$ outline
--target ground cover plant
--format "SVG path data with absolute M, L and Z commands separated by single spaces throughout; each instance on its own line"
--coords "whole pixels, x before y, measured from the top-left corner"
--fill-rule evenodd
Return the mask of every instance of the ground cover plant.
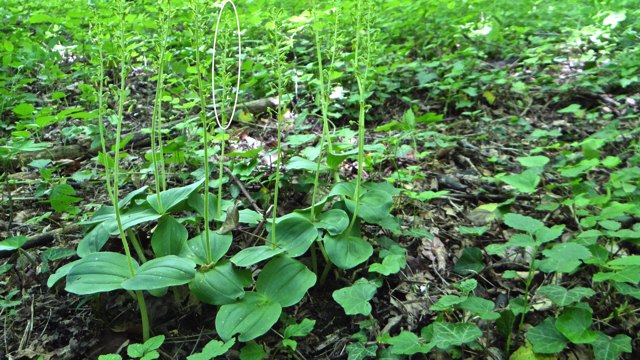
M 634 359 L 638 353 L 640 264 L 639 109 L 640 11 L 634 1 L 385 1 L 364 0 L 219 2 L 204 0 L 36 2 L 8 1 L 0 11 L 0 134 L 0 279 L 1 356 L 11 359 L 210 359 L 214 358 L 379 359 Z

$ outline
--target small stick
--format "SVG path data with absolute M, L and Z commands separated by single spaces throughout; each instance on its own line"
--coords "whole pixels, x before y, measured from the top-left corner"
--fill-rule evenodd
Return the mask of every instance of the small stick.
M 249 194 L 243 185 L 235 176 L 226 166 L 223 166 L 224 170 L 234 181 L 238 186 L 243 194 L 249 201 L 255 211 L 259 213 L 263 213 Z

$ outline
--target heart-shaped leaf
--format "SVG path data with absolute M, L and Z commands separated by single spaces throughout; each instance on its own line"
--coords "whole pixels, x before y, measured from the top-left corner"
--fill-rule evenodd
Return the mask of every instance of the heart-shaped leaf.
M 473 247 L 475 248 L 467 248 L 463 249 L 463 253 L 454 266 L 453 270 L 458 273 L 462 275 L 466 275 L 473 274 L 480 272 L 486 266 L 483 262 L 483 257 L 482 253 L 480 249 Z
M 552 302 L 561 307 L 571 305 L 572 303 L 580 301 L 584 297 L 590 297 L 595 295 L 595 291 L 591 289 L 582 287 L 578 287 L 568 290 L 564 287 L 551 284 L 553 285 L 542 286 L 538 291 L 538 293 L 545 295 L 549 298 Z
M 539 325 L 529 330 L 526 337 L 533 346 L 534 352 L 544 354 L 556 353 L 561 351 L 566 347 L 568 340 L 556 327 L 555 324 L 556 320 L 554 318 L 548 317 Z
M 595 332 L 590 330 L 589 329 L 592 323 L 592 315 L 590 311 L 581 307 L 574 306 L 570 307 L 566 307 L 563 311 L 562 315 L 556 320 L 555 327 L 572 342 L 578 344 L 587 343 L 591 343 L 596 340 L 597 336 Z
M 180 255 L 186 246 L 188 236 L 188 232 L 186 228 L 172 217 L 170 216 L 163 216 L 159 221 L 157 226 L 152 236 L 151 245 L 156 256 L 159 257 L 170 255 Z
M 537 230 L 541 229 L 545 225 L 540 221 L 532 218 L 528 216 L 522 216 L 524 215 L 510 213 L 504 216 L 504 220 L 505 224 L 515 229 L 525 231 L 531 234 L 535 234 Z
M 244 342 L 249 341 L 266 333 L 277 321 L 281 313 L 281 305 L 275 301 L 271 301 L 258 293 L 252 292 L 247 292 L 243 298 L 235 303 L 221 306 L 216 317 L 215 323 L 215 327 L 218 334 L 224 341 L 229 341 L 235 334 L 240 333 L 239 341 Z
M 488 320 L 494 320 L 500 318 L 500 314 L 496 312 L 492 312 L 495 306 L 494 302 L 474 296 L 469 296 L 464 302 L 460 303 L 457 307 L 470 311 L 472 314 L 480 316 L 481 319 Z
M 446 348 L 450 346 L 460 346 L 465 343 L 473 341 L 482 335 L 482 332 L 475 324 L 461 323 L 435 322 L 433 329 L 434 333 L 433 334 L 432 342 L 440 348 Z
M 419 340 L 417 335 L 409 331 L 402 331 L 399 335 L 394 337 L 389 340 L 389 344 L 393 345 L 391 352 L 398 355 L 411 355 L 417 353 L 427 353 L 436 345 L 432 343 L 428 344 L 422 344 Z
M 126 256 L 122 254 L 109 252 L 100 252 L 83 258 L 74 263 L 67 276 L 67 280 L 66 291 L 80 295 L 85 295 L 121 289 L 123 281 L 132 276 Z M 133 270 L 137 272 L 139 265 L 133 259 Z
M 501 178 L 500 180 L 514 187 L 519 191 L 525 193 L 530 193 L 535 192 L 537 187 L 541 180 L 540 177 L 533 172 L 528 170 L 520 174 L 509 175 Z
M 344 235 L 344 233 L 336 236 L 326 235 L 324 238 L 324 243 L 327 254 L 333 263 L 337 266 L 343 269 L 350 269 L 360 264 L 368 259 L 373 253 L 373 248 L 371 244 L 362 238 L 351 236 Z
M 609 337 L 598 330 L 596 340 L 593 344 L 593 349 L 596 360 L 614 360 L 618 359 L 622 352 L 632 353 L 631 340 L 629 336 L 621 334 L 616 335 L 613 339 L 609 339 Z
M 372 308 L 369 302 L 375 294 L 377 287 L 365 279 L 359 279 L 352 286 L 334 291 L 332 295 L 335 301 L 342 306 L 347 315 L 354 315 L 361 314 L 367 316 L 371 313 Z
M 204 302 L 214 305 L 219 305 L 230 304 L 244 296 L 244 287 L 251 285 L 253 281 L 249 270 L 239 270 L 233 267 L 232 263 L 228 260 L 222 260 L 216 264 L 211 268 L 197 271 L 194 279 L 189 283 L 189 287 L 193 295 L 198 299 Z
M 268 300 L 277 302 L 283 307 L 292 306 L 300 301 L 308 289 L 312 287 L 316 281 L 316 275 L 300 262 L 288 257 L 275 257 L 267 263 L 261 272 L 256 282 L 256 291 Z

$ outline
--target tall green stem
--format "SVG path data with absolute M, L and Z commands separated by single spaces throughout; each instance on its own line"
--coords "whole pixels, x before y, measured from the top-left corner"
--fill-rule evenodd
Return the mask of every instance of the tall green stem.
M 118 192 L 119 158 L 119 154 L 121 139 L 121 127 L 123 112 L 125 92 L 126 66 L 126 51 L 124 35 L 126 15 L 127 13 L 124 6 L 124 0 L 119 0 L 118 5 L 120 20 L 120 36 L 119 43 L 121 50 L 121 72 L 120 76 L 121 84 L 118 99 L 118 112 L 116 136 L 114 167 L 114 173 L 113 196 L 112 200 L 114 205 L 116 220 L 126 256 L 131 276 L 135 276 L 135 271 L 133 266 L 133 262 L 122 224 L 120 214 L 120 210 L 118 204 Z M 143 340 L 146 341 L 149 339 L 149 324 L 144 297 L 142 291 L 136 291 L 137 298 L 140 308 L 143 326 Z M 106 161 L 107 168 L 108 173 L 108 161 Z
M 200 23 L 199 0 L 191 0 L 194 13 L 194 20 L 195 24 L 194 31 L 194 44 L 196 55 L 196 62 L 198 85 L 201 106 L 200 115 L 204 133 L 203 132 L 204 150 L 204 170 L 205 174 L 204 189 L 204 214 L 206 247 L 207 261 L 212 262 L 210 242 L 209 225 L 209 175 L 208 134 L 208 125 L 206 119 L 205 106 L 206 104 L 204 86 L 202 82 L 202 69 L 200 65 L 199 48 L 200 50 Z
M 323 128 L 320 143 L 320 153 L 318 156 L 318 161 L 315 175 L 312 199 L 311 216 L 311 220 L 315 221 L 315 206 L 320 169 L 322 159 L 325 137 L 327 138 L 327 147 L 329 152 L 333 152 L 330 134 L 329 135 L 328 118 L 329 93 L 331 88 L 331 74 L 329 74 L 325 90 L 324 73 L 322 62 L 321 43 L 320 34 L 317 17 L 318 17 L 316 1 L 312 1 L 313 13 L 314 29 L 316 45 L 316 52 L 318 60 L 318 73 L 320 85 L 320 100 L 323 122 Z M 337 47 L 338 23 L 338 14 L 336 13 L 334 24 L 333 44 L 332 51 L 331 63 L 329 67 L 329 73 L 333 69 Z M 336 183 L 339 183 L 339 174 L 332 169 L 331 171 Z
M 354 45 L 355 58 L 354 59 L 354 70 L 360 96 L 359 103 L 359 131 L 358 154 L 358 173 L 354 197 L 355 207 L 352 220 L 346 233 L 349 234 L 356 221 L 359 208 L 359 203 L 361 182 L 364 163 L 364 145 L 365 101 L 366 82 L 370 58 L 371 45 L 370 12 L 368 7 L 365 15 L 363 5 L 364 0 L 358 0 L 356 12 L 356 27 L 355 25 L 356 38 Z M 363 60 L 365 64 L 364 74 L 362 74 L 359 68 L 359 57 L 360 59 L 359 49 L 362 41 L 361 36 L 363 13 L 366 26 L 366 53 Z
M 274 71 L 277 79 L 277 87 L 278 101 L 276 118 L 277 124 L 277 148 L 276 177 L 274 195 L 274 204 L 271 234 L 271 240 L 273 249 L 275 250 L 277 241 L 276 234 L 276 223 L 279 184 L 280 176 L 281 154 L 281 118 L 282 90 L 283 86 L 282 71 L 281 42 L 280 34 L 279 23 L 279 12 L 274 12 L 273 25 L 274 23 L 273 35 L 275 59 L 275 67 Z
M 164 66 L 168 34 L 171 24 L 171 2 L 168 0 L 166 10 L 162 8 L 162 4 L 159 4 L 161 33 L 160 52 L 158 64 L 158 75 L 153 114 L 152 119 L 151 144 L 152 150 L 152 162 L 154 170 L 156 194 L 159 208 L 162 213 L 163 209 L 160 194 L 160 184 L 162 184 L 162 190 L 166 191 L 166 175 L 164 163 L 164 159 L 162 145 L 161 120 L 162 107 L 161 109 L 162 100 L 162 96 L 164 89 Z M 158 139 L 160 166 L 162 169 L 162 177 L 160 176 L 156 150 L 156 131 Z

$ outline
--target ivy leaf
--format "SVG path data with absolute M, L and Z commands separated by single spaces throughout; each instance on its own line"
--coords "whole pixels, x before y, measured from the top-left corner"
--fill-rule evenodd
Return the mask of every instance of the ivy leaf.
M 243 347 L 240 352 L 240 360 L 261 360 L 266 353 L 260 345 L 254 343 L 252 344 L 248 344 Z
M 285 339 L 287 339 L 296 336 L 306 336 L 312 331 L 314 326 L 316 322 L 315 320 L 311 320 L 304 318 L 300 324 L 296 324 L 288 326 L 285 330 L 284 335 Z
M 452 305 L 456 305 L 463 302 L 468 298 L 464 297 L 460 297 L 453 295 L 446 295 L 441 297 L 437 303 L 433 304 L 430 308 L 430 310 L 435 311 L 441 311 L 450 310 Z
M 541 324 L 529 330 L 526 337 L 533 346 L 533 352 L 547 354 L 560 352 L 566 347 L 568 340 L 556 327 L 555 324 L 556 320 L 550 317 L 544 320 Z
M 576 344 L 589 343 L 593 343 L 597 337 L 596 332 L 589 330 L 592 323 L 592 315 L 590 311 L 581 307 L 566 307 L 563 312 L 563 313 L 557 320 L 555 326 L 559 331 L 571 341 Z
M 515 321 L 515 316 L 513 312 L 509 309 L 501 311 L 499 314 L 500 316 L 496 321 L 496 326 L 499 333 L 506 337 L 512 332 Z
M 631 343 L 631 337 L 621 334 L 618 335 L 612 339 L 598 330 L 596 340 L 593 344 L 594 353 L 596 360 L 617 360 L 622 352 L 632 352 Z
M 186 360 L 209 360 L 214 358 L 218 356 L 224 355 L 235 343 L 235 337 L 225 343 L 216 340 L 212 340 L 206 345 L 201 353 L 196 354 L 188 356 Z
M 509 175 L 501 178 L 500 180 L 514 187 L 519 191 L 525 193 L 530 193 L 535 192 L 537 187 L 541 181 L 540 177 L 531 171 L 527 170 L 520 174 Z
M 433 335 L 432 342 L 440 348 L 446 348 L 450 346 L 460 346 L 465 343 L 468 343 L 482 336 L 482 332 L 475 324 L 459 323 L 435 322 L 433 329 Z
M 393 354 L 400 354 L 411 355 L 417 353 L 427 353 L 435 345 L 429 344 L 421 344 L 417 335 L 408 331 L 404 331 L 397 336 L 390 339 L 388 343 L 392 345 L 391 352 Z
M 494 302 L 474 296 L 470 296 L 467 300 L 459 304 L 458 307 L 469 311 L 473 314 L 480 316 L 481 319 L 488 320 L 492 320 L 500 318 L 500 314 L 493 312 L 495 306 Z
M 361 360 L 369 356 L 376 356 L 377 345 L 373 345 L 365 348 L 364 344 L 360 342 L 356 342 L 348 345 L 346 349 L 348 353 L 348 360 Z
M 590 297 L 595 295 L 595 291 L 589 288 L 579 287 L 569 290 L 561 286 L 555 285 L 547 285 L 549 286 L 544 286 L 539 289 L 538 293 L 545 295 L 555 304 L 562 307 L 570 305 L 575 302 L 580 301 L 584 297 Z
M 474 274 L 479 272 L 484 269 L 483 257 L 482 253 L 480 249 L 473 247 L 475 248 L 467 248 L 463 249 L 463 253 L 454 266 L 453 270 L 458 273 L 464 276 L 465 275 Z
M 341 305 L 347 315 L 352 315 L 361 314 L 366 316 L 370 314 L 372 309 L 369 302 L 373 297 L 376 291 L 376 287 L 367 280 L 362 278 L 355 282 L 352 286 L 334 291 L 332 295 L 335 301 Z
M 380 255 L 383 259 L 383 263 L 375 263 L 370 266 L 369 269 L 370 272 L 377 272 L 383 275 L 387 276 L 399 272 L 402 267 L 403 270 L 406 266 L 406 259 L 405 257 L 406 249 L 400 247 L 396 245 L 392 245 L 389 250 L 381 250 Z
M 515 229 L 525 231 L 530 234 L 534 234 L 545 225 L 540 221 L 524 215 L 510 213 L 504 216 L 504 220 L 505 224 Z

